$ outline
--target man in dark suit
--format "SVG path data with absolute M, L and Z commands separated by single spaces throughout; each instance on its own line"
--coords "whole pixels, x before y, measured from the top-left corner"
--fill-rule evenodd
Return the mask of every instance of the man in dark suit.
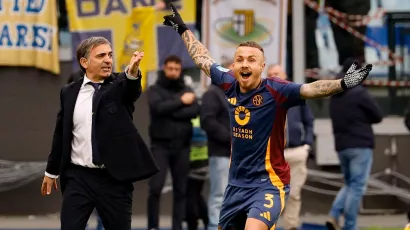
M 61 211 L 61 229 L 73 230 L 84 229 L 91 213 L 96 208 L 107 230 L 131 230 L 131 221 L 133 182 L 139 180 L 147 178 L 159 171 L 158 167 L 152 155 L 140 136 L 132 120 L 132 114 L 134 110 L 134 103 L 141 94 L 141 74 L 138 66 L 145 53 L 135 52 L 126 71 L 118 74 L 112 74 L 112 50 L 110 42 L 102 37 L 91 37 L 81 42 L 77 49 L 77 60 L 85 76 L 63 87 L 60 93 L 60 109 L 57 115 L 57 120 L 51 149 L 41 190 L 43 195 L 50 195 L 52 187 L 58 188 L 56 180 L 59 175 L 63 200 Z
M 84 72 L 82 70 L 78 70 L 70 75 L 67 81 L 67 84 L 69 84 L 80 79 L 84 77 Z M 101 219 L 97 212 L 96 214 L 97 219 L 97 223 L 96 230 L 104 230 L 104 227 Z M 114 73 L 112 74 L 117 74 L 118 76 L 118 73 Z

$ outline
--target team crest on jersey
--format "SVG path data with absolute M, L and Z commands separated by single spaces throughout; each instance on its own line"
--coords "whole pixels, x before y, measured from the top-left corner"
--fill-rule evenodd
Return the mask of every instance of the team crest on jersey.
M 237 102 L 236 97 L 232 97 L 234 98 L 229 98 L 227 99 L 230 104 L 235 105 L 236 105 Z
M 260 95 L 259 94 L 255 95 L 252 99 L 252 103 L 256 106 L 260 106 L 263 102 L 263 97 Z

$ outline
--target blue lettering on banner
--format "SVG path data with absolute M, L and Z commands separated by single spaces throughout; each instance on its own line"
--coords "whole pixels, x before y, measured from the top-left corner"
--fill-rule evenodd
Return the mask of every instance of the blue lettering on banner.
M 123 14 L 126 14 L 127 12 L 127 11 L 124 4 L 121 0 L 109 0 L 108 5 L 106 8 L 105 13 L 105 15 L 108 15 L 115 11 L 119 11 Z
M 51 52 L 52 46 L 52 39 L 54 32 L 53 28 L 43 25 L 16 23 L 18 24 L 0 24 L 0 48 L 13 49 L 31 49 L 44 51 Z
M 100 1 L 98 0 L 77 0 L 76 3 L 78 15 L 80 17 L 87 17 L 96 16 L 99 14 L 100 10 Z M 93 4 L 92 11 L 89 11 L 87 13 L 83 7 L 83 4 L 86 4 L 84 3 Z
M 111 13 L 129 14 L 131 9 L 127 8 L 126 0 L 111 0 L 107 1 L 106 5 L 101 6 L 101 0 L 76 0 L 77 14 L 78 17 L 107 16 L 113 14 Z M 131 2 L 131 8 L 150 6 L 155 5 L 156 0 L 127 0 Z M 173 2 L 177 9 L 181 9 L 181 0 Z M 87 5 L 87 10 L 86 8 Z
M 12 4 L 11 8 L 11 12 L 15 14 L 18 13 L 38 14 L 39 14 L 43 13 L 44 7 L 46 4 L 46 0 L 0 0 L 0 12 L 4 11 L 3 10 L 4 2 L 7 1 L 11 2 Z
M 5 24 L 3 27 L 2 31 L 1 29 L 0 40 L 0 47 L 6 46 L 8 47 L 12 47 L 13 44 L 10 37 L 9 26 L 10 25 Z M 6 44 L 3 43 L 6 38 Z
M 19 0 L 14 0 L 13 8 L 13 12 L 19 12 L 20 11 L 19 4 L 20 3 L 22 2 Z
M 16 46 L 19 47 L 24 47 L 24 48 L 28 46 L 26 39 L 27 35 L 28 29 L 25 25 L 21 24 L 17 24 L 16 28 L 17 30 L 17 37 L 18 35 Z
M 0 48 L 5 49 L 16 49 L 39 50 L 49 52 L 52 50 L 52 40 L 56 30 L 52 27 L 44 23 L 34 24 L 21 22 L 17 21 L 13 22 L 5 21 L 0 23 Z M 46 4 L 48 0 L 0 0 L 0 13 L 4 12 L 4 2 L 7 1 L 11 2 L 9 11 L 13 14 L 36 15 L 41 14 L 44 12 Z
M 31 13 L 38 14 L 42 13 L 45 4 L 45 0 L 28 0 L 26 10 L 27 13 Z

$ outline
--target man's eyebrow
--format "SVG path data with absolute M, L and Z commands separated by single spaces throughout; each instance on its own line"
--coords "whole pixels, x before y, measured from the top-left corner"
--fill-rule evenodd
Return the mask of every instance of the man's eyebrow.
M 104 54 L 108 54 L 106 53 L 111 54 L 114 52 L 112 51 L 108 52 L 104 52 L 98 53 L 96 55 L 98 56 Z
M 258 56 L 255 55 L 250 55 L 245 58 L 256 57 Z M 240 57 L 244 58 L 245 57 L 241 55 L 237 55 L 237 58 Z

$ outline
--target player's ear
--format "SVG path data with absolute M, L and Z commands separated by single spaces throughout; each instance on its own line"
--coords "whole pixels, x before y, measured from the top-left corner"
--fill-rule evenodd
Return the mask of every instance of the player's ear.
M 266 64 L 267 63 L 263 62 L 262 67 L 262 71 L 264 71 Z

